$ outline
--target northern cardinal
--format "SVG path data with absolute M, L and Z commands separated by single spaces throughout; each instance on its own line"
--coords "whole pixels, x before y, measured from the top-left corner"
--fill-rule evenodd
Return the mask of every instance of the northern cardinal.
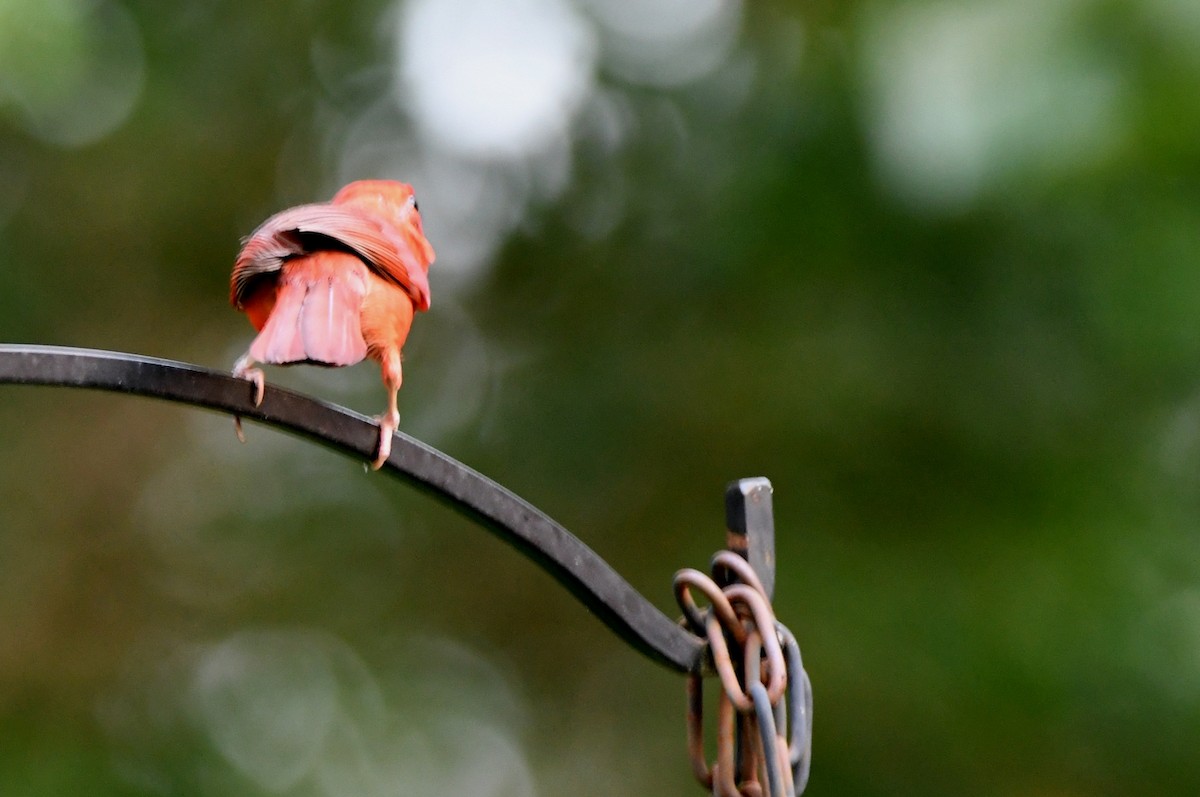
M 264 374 L 254 363 L 286 365 L 304 363 L 333 367 L 352 365 L 368 357 L 378 361 L 389 396 L 388 410 L 379 417 L 380 439 L 373 468 L 378 470 L 390 455 L 392 436 L 398 425 L 397 393 L 402 383 L 401 353 L 416 311 L 426 311 L 431 304 L 427 271 L 436 254 L 424 234 L 412 186 L 390 180 L 366 180 L 349 183 L 327 203 L 300 205 L 271 216 L 245 240 L 232 270 L 230 300 L 234 307 L 244 312 L 259 333 L 247 351 L 234 365 L 233 374 L 256 385 L 255 405 L 264 399 Z M 236 432 L 242 437 L 239 417 Z

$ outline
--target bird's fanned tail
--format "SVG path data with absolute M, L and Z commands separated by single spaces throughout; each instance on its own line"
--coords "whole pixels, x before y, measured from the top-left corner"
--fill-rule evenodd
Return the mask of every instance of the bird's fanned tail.
M 317 253 L 292 263 L 285 278 L 279 284 L 273 311 L 250 348 L 250 355 L 255 361 L 273 364 L 312 363 L 330 366 L 347 366 L 363 360 L 368 353 L 361 328 L 360 309 L 366 290 L 365 267 L 353 256 L 343 253 Z M 336 275 L 330 272 L 333 265 L 342 265 L 343 271 Z M 348 264 L 334 264 L 329 261 L 341 260 L 352 261 Z

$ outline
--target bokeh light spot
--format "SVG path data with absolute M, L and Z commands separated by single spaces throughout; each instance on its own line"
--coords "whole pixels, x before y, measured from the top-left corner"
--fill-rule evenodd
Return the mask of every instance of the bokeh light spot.
M 983 5 L 951 1 L 903 6 L 880 12 L 866 27 L 865 65 L 871 134 L 880 171 L 887 186 L 914 206 L 950 209 L 967 205 L 981 193 L 1023 176 L 1061 174 L 1094 161 L 1125 133 L 1119 112 L 1122 86 L 1118 75 L 1076 22 L 1079 3 L 1074 0 L 1007 0 Z
M 664 87 L 682 85 L 708 75 L 725 62 L 739 29 L 741 4 L 733 0 L 644 0 L 634 3 L 623 0 L 586 0 L 586 5 L 604 30 L 605 67 L 623 79 L 633 83 Z
M 6 112 L 31 134 L 44 141 L 64 147 L 80 147 L 99 140 L 121 126 L 137 104 L 144 82 L 144 56 L 140 34 L 135 20 L 123 6 L 106 0 L 0 0 L 0 112 Z
M 398 55 L 399 86 L 419 128 L 430 139 L 462 154 L 481 157 L 514 157 L 538 151 L 562 132 L 590 88 L 594 47 L 589 29 L 570 6 L 558 0 L 513 0 L 501 4 L 488 0 L 413 0 L 404 7 Z

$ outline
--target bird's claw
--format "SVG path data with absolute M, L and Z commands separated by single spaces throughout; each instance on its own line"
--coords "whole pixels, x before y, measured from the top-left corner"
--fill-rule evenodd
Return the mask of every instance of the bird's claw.
M 248 354 L 236 362 L 232 373 L 234 377 L 249 381 L 255 386 L 254 401 L 254 407 L 261 406 L 265 393 L 265 376 L 263 371 L 259 368 L 252 367 Z M 242 425 L 241 415 L 234 415 L 235 434 L 240 442 L 245 443 L 245 437 Z
M 233 374 L 235 377 L 245 379 L 251 382 L 255 387 L 255 392 L 254 405 L 257 407 L 261 405 L 265 394 L 265 376 L 263 371 L 258 368 L 247 367 L 242 369 L 235 368 Z
M 380 427 L 380 434 L 377 455 L 371 466 L 371 470 L 379 470 L 390 456 L 393 436 L 398 427 L 399 419 L 398 413 L 386 413 L 375 418 Z

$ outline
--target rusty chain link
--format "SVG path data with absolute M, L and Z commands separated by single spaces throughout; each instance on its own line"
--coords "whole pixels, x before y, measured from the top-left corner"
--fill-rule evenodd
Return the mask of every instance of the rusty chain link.
M 712 577 L 692 568 L 680 570 L 674 578 L 674 593 L 683 613 L 682 624 L 706 641 L 709 658 L 721 684 L 716 719 L 716 759 L 710 766 L 705 751 L 703 719 L 703 673 L 691 672 L 687 680 L 687 733 L 689 757 L 696 779 L 716 797 L 792 797 L 802 794 L 807 783 L 811 756 L 812 688 L 794 635 L 776 619 L 764 587 L 747 561 L 731 551 L 721 551 L 712 557 Z M 709 605 L 703 610 L 697 605 L 693 591 L 703 594 Z

